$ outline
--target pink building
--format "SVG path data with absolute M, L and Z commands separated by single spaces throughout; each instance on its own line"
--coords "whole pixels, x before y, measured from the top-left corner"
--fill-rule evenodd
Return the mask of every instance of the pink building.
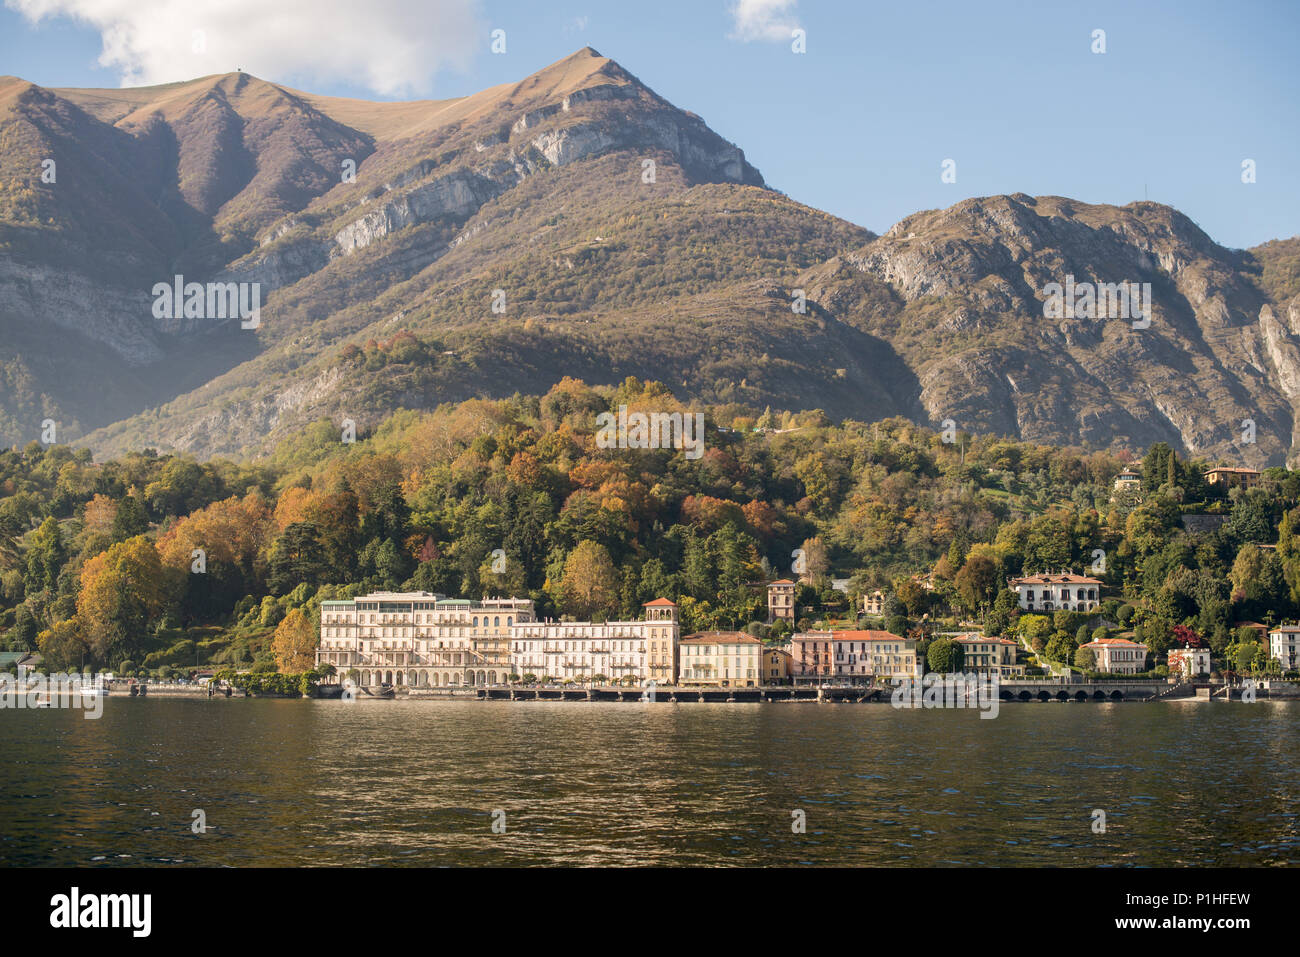
M 796 683 L 871 684 L 877 679 L 919 678 L 922 671 L 914 640 L 881 630 L 842 630 L 811 632 L 795 635 L 793 642 L 792 675 Z
M 790 675 L 795 684 L 809 684 L 828 683 L 833 675 L 833 652 L 830 632 L 808 632 L 793 635 L 791 641 Z

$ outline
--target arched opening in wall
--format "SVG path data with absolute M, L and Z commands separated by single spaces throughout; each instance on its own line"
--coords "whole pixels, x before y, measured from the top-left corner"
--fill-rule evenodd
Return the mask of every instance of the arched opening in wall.
M 1050 700 L 1050 694 L 1045 690 L 1039 690 L 1037 697 L 1039 701 L 1046 701 Z

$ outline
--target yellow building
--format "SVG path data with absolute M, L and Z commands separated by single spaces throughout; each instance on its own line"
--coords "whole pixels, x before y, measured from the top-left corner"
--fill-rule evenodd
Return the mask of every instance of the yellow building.
M 1256 470 L 1248 468 L 1224 467 L 1211 468 L 1204 474 L 1208 484 L 1230 487 L 1235 485 L 1247 488 L 1257 487 L 1260 480 L 1260 473 Z
M 1004 676 L 1023 675 L 1025 667 L 1016 663 L 1018 646 L 1016 642 L 1001 637 L 990 637 L 975 633 L 954 636 L 954 641 L 961 645 L 963 652 L 963 661 L 962 670 Z
M 762 684 L 767 685 L 787 684 L 790 680 L 792 657 L 791 652 L 778 648 L 765 648 L 762 653 Z
M 715 632 L 695 633 L 680 640 L 679 646 L 680 668 L 679 685 L 711 685 L 729 687 L 757 686 L 763 683 L 765 659 L 764 646 L 760 640 L 742 632 Z

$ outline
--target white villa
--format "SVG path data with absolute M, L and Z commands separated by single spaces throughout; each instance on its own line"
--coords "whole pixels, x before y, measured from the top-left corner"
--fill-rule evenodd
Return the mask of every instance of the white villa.
M 1088 648 L 1092 650 L 1096 659 L 1098 672 L 1109 674 L 1136 674 L 1146 670 L 1147 645 L 1120 638 L 1104 638 L 1081 645 L 1080 648 Z
M 1280 662 L 1283 671 L 1300 670 L 1300 625 L 1283 625 L 1270 630 L 1268 635 L 1270 656 Z
M 1211 670 L 1211 654 L 1207 648 L 1173 648 L 1167 653 L 1168 666 L 1171 674 L 1176 674 L 1184 680 L 1188 680 L 1202 674 L 1208 675 Z
M 1020 608 L 1030 611 L 1048 611 L 1061 610 L 1081 612 L 1094 611 L 1099 605 L 1100 589 L 1103 583 L 1099 579 L 1067 573 L 1035 575 L 1012 579 L 1010 585 L 1017 591 Z

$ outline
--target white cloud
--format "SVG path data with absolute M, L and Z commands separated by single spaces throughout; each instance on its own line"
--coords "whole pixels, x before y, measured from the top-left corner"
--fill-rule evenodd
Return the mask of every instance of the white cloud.
M 172 0 L 5 0 L 5 4 L 35 22 L 47 17 L 68 17 L 98 29 L 104 41 L 100 64 L 119 71 L 123 86 L 169 82 L 242 68 L 244 72 L 284 82 L 346 79 L 384 95 L 426 95 L 433 91 L 433 78 L 442 69 L 466 69 L 476 52 L 487 48 L 489 29 L 481 20 L 477 0 Z
M 744 42 L 757 40 L 770 41 L 790 40 L 792 30 L 799 26 L 797 19 L 793 16 L 798 0 L 736 0 L 729 9 L 734 25 L 730 38 Z

